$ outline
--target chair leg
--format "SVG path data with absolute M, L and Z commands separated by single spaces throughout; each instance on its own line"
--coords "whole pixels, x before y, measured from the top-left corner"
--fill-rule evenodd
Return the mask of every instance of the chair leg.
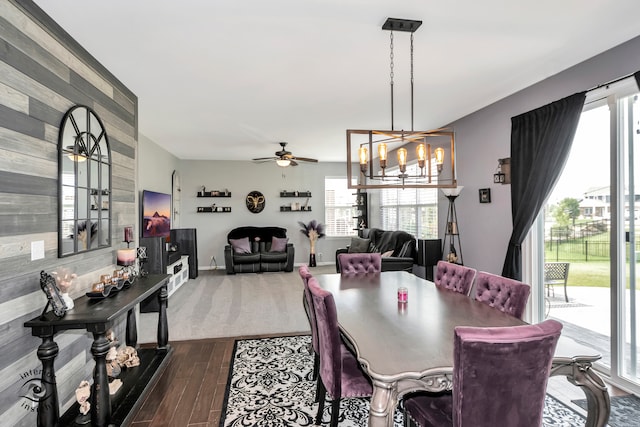
M 340 398 L 335 396 L 332 402 L 332 411 L 330 427 L 337 427 L 338 425 L 339 418 L 340 402 Z
M 314 402 L 318 402 L 319 401 L 319 397 L 321 384 L 321 379 L 318 373 L 319 371 L 319 356 L 317 353 L 316 356 L 314 363 L 315 378 L 316 384 L 315 398 Z
M 318 378 L 319 364 L 319 354 L 314 351 L 314 365 L 313 370 L 312 379 L 315 380 Z
M 322 413 L 323 413 L 326 394 L 326 390 L 322 382 L 320 377 L 318 377 L 317 385 L 316 398 L 318 402 L 318 411 L 316 416 L 315 425 L 322 425 Z
M 568 304 L 569 301 L 567 291 L 567 286 L 566 281 L 564 285 L 565 300 Z
M 320 400 L 321 389 L 325 388 L 324 387 L 321 383 L 321 379 L 319 376 L 316 380 L 315 400 L 313 401 L 315 402 L 319 402 Z

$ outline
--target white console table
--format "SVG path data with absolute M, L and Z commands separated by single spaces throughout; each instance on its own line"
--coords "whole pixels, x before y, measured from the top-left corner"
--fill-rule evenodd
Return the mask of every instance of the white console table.
M 170 276 L 167 283 L 167 299 L 189 280 L 189 264 L 188 262 L 189 256 L 184 254 L 180 259 L 166 267 L 166 273 Z M 140 312 L 144 313 L 157 312 L 159 309 L 158 299 L 155 294 L 143 300 L 140 304 Z
M 171 275 L 167 286 L 168 298 L 183 285 L 189 280 L 189 265 L 188 261 L 189 257 L 188 255 L 183 255 L 179 260 L 172 264 L 167 267 L 167 274 Z

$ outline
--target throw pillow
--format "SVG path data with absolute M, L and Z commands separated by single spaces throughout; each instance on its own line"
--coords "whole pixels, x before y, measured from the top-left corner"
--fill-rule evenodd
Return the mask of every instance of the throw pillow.
M 385 252 L 381 254 L 381 257 L 391 257 L 393 253 L 393 250 L 391 250 L 386 252 Z
M 369 248 L 370 243 L 370 239 L 366 239 L 355 236 L 351 238 L 351 243 L 348 250 L 348 253 L 367 253 Z
M 409 257 L 412 252 L 412 247 L 414 243 L 414 242 L 410 240 L 404 243 L 401 249 L 398 253 L 397 257 Z
M 270 252 L 283 252 L 286 250 L 286 246 L 288 242 L 288 238 L 279 238 L 274 236 L 271 243 Z
M 238 239 L 229 239 L 229 241 L 235 253 L 240 254 L 246 254 L 251 253 L 251 249 L 249 240 L 248 236 L 244 238 Z

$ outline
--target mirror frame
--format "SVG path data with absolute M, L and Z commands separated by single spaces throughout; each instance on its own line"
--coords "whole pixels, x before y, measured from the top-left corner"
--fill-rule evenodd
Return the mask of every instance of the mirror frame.
M 105 127 L 96 113 L 89 107 L 77 104 L 66 112 L 60 125 L 58 141 L 59 192 L 58 197 L 58 258 L 109 247 L 112 245 L 111 236 L 113 214 L 112 209 L 112 172 L 111 151 Z M 79 181 L 83 171 L 86 175 L 86 184 Z M 86 227 L 87 221 L 91 225 L 88 237 Z M 69 172 L 68 166 L 72 166 L 73 172 Z M 84 201 L 84 206 L 79 205 Z

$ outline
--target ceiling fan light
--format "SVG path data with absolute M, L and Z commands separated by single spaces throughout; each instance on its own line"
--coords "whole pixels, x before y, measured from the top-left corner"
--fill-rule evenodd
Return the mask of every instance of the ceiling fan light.
M 291 163 L 291 160 L 289 159 L 277 159 L 276 162 L 277 165 L 284 168 L 284 167 L 288 167 Z

